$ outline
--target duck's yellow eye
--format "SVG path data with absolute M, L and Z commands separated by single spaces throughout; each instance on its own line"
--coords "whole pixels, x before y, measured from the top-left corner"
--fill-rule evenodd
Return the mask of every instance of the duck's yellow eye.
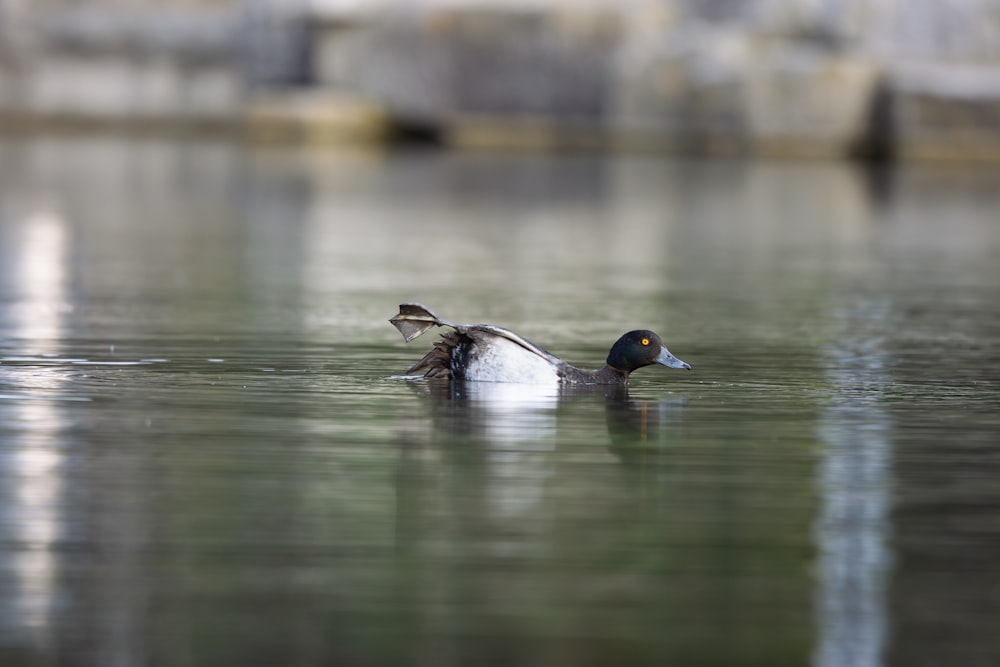
M 644 346 L 648 346 L 650 342 L 648 338 L 644 338 L 641 340 L 641 344 Z

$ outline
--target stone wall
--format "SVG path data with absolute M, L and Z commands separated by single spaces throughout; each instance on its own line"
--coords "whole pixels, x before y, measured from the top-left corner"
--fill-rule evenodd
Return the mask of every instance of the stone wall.
M 214 121 L 236 127 L 251 119 L 257 126 L 322 124 L 358 113 L 431 129 L 459 144 L 657 148 L 706 152 L 1000 159 L 1000 0 L 427 0 L 423 2 L 320 0 L 181 0 L 164 5 L 153 0 L 95 0 L 88 2 L 0 0 L 0 118 L 72 118 L 116 124 Z
M 167 11 L 143 3 L 78 5 L 44 1 L 37 4 L 7 3 L 0 13 L 0 80 L 0 113 L 43 119 L 53 117 L 70 118 L 82 122 L 170 122 L 177 118 L 196 120 L 220 119 L 231 115 L 241 102 L 240 85 L 234 56 L 233 17 L 229 10 L 202 6 L 174 7 Z
M 697 151 L 999 159 L 1000 120 L 1000 0 L 909 1 L 905 0 L 634 0 L 619 3 L 531 4 L 512 9 L 504 3 L 430 7 L 419 13 L 386 13 L 358 22 L 317 22 L 315 70 L 321 82 L 373 96 L 388 107 L 390 115 L 436 123 L 460 142 L 650 146 Z

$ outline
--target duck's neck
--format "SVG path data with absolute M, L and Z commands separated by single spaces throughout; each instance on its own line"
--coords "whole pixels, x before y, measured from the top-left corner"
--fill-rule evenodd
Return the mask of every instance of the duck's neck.
M 570 367 L 569 371 L 564 375 L 564 380 L 570 383 L 583 384 L 617 385 L 624 386 L 628 384 L 629 373 L 606 364 L 603 368 L 591 371 Z

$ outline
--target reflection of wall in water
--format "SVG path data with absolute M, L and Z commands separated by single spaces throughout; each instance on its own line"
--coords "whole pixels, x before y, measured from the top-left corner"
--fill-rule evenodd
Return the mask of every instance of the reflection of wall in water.
M 837 313 L 836 342 L 829 346 L 828 374 L 832 393 L 825 413 L 819 420 L 818 436 L 824 446 L 816 479 L 821 506 L 814 528 L 818 554 L 818 575 L 815 617 L 820 638 L 815 653 L 817 667 L 883 664 L 888 646 L 890 626 L 888 591 L 893 559 L 889 544 L 892 530 L 890 515 L 895 476 L 893 472 L 892 419 L 878 394 L 892 385 L 888 351 L 883 347 L 889 305 L 878 301 L 865 301 Z
M 0 470 L 0 541 L 6 546 L 0 553 L 0 637 L 3 645 L 27 650 L 46 650 L 56 641 L 59 631 L 58 618 L 65 595 L 60 555 L 70 537 L 66 477 L 73 443 L 66 441 L 59 401 L 65 398 L 63 383 L 56 374 L 30 373 L 14 365 L 0 366 L 0 424 L 13 428 L 14 436 L 4 435 Z M 11 298 L 2 316 L 5 334 L 12 342 L 16 357 L 39 357 L 58 354 L 67 300 L 66 260 L 68 237 L 65 221 L 51 213 L 38 213 L 19 220 L 1 220 L 0 237 L 4 242 L 4 261 L 0 265 L 0 285 Z

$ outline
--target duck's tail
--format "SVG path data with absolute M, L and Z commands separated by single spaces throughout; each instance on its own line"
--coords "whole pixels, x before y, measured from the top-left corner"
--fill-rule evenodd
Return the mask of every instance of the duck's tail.
M 399 313 L 389 320 L 404 337 L 405 342 L 410 342 L 434 326 L 454 326 L 453 324 L 441 319 L 426 307 L 418 303 L 404 303 L 399 306 Z

